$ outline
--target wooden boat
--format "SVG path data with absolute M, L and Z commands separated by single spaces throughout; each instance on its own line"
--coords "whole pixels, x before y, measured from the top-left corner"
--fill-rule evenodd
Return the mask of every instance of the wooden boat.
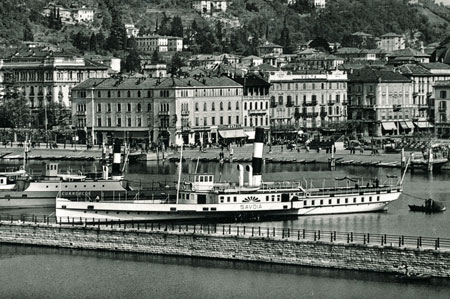
M 442 212 L 446 210 L 446 207 L 441 202 L 433 200 L 434 199 L 427 199 L 423 205 L 408 205 L 411 212 L 412 211 L 416 212 L 435 213 Z

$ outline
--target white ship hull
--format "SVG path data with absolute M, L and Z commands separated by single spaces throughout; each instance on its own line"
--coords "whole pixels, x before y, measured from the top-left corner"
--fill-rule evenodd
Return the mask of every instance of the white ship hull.
M 249 216 L 256 217 L 260 216 L 269 217 L 288 217 L 333 214 L 360 213 L 382 211 L 386 209 L 388 204 L 397 199 L 401 192 L 392 192 L 383 194 L 367 193 L 363 196 L 352 194 L 342 194 L 337 204 L 337 198 L 330 199 L 330 197 L 313 197 L 303 198 L 298 201 L 280 202 L 249 202 L 206 204 L 181 204 L 159 203 L 152 201 L 141 200 L 133 201 L 103 201 L 97 202 L 75 201 L 60 198 L 56 199 L 56 216 L 60 222 L 84 222 L 107 221 L 160 221 L 173 220 L 235 218 Z M 255 194 L 254 197 L 265 196 L 267 194 Z M 345 197 L 350 198 L 349 203 L 345 203 Z M 310 205 L 314 200 L 314 206 Z M 322 199 L 323 203 L 319 204 Z

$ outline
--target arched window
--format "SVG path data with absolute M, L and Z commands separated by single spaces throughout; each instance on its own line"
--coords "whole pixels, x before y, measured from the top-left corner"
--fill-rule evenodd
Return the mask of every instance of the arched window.
M 244 110 L 247 110 L 247 102 L 244 102 Z
M 239 101 L 237 101 L 236 104 L 236 110 L 239 110 Z
M 249 110 L 253 110 L 253 106 L 251 101 L 249 104 Z

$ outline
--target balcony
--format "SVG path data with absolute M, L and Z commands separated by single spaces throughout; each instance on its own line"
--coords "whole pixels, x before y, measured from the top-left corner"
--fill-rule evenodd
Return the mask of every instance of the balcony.
M 250 115 L 265 115 L 267 114 L 267 110 L 263 109 L 259 109 L 261 110 L 249 110 L 248 113 Z
M 347 101 L 343 101 L 342 104 L 343 106 L 347 106 L 348 104 L 348 102 Z
M 413 92 L 413 95 L 412 93 L 413 98 L 416 98 L 418 96 L 418 92 Z
M 312 100 L 314 101 L 308 102 L 304 101 L 303 104 L 303 106 L 316 106 L 317 104 L 317 100 Z
M 87 112 L 86 114 L 86 111 L 76 111 L 76 116 L 86 116 Z
M 320 113 L 320 117 L 323 118 L 325 118 L 327 116 L 327 112 L 325 111 L 321 111 Z
M 275 102 L 271 102 L 270 104 L 270 108 L 276 108 L 278 104 Z
M 169 111 L 159 111 L 158 114 L 160 116 L 169 116 Z
M 418 104 L 418 109 L 422 111 L 430 109 L 428 108 L 430 107 L 426 104 Z
M 287 101 L 286 106 L 287 107 L 293 107 L 294 106 L 294 102 L 292 101 Z
M 401 109 L 401 105 L 393 105 L 393 111 L 396 112 L 400 111 Z
M 334 105 L 336 103 L 333 101 L 329 101 L 326 103 L 330 106 Z
M 181 112 L 182 117 L 183 116 L 188 116 L 189 115 L 189 111 L 183 110 Z
M 447 110 L 447 108 L 445 107 L 440 107 L 439 106 L 438 111 L 442 113 L 444 112 L 444 114 Z

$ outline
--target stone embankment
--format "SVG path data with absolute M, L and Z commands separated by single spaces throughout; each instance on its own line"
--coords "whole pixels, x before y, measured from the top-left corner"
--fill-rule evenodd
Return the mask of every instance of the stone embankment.
M 63 225 L 42 223 L 29 223 L 2 221 L 0 225 L 0 243 L 20 244 L 66 248 L 97 250 L 196 257 L 309 266 L 391 273 L 402 273 L 402 266 L 406 265 L 411 273 L 419 273 L 436 277 L 450 277 L 450 250 L 438 249 L 439 238 L 435 248 L 422 247 L 422 237 L 417 242 L 417 247 L 403 246 L 400 237 L 398 245 L 387 242 L 367 242 L 369 237 L 364 234 L 364 242 L 356 242 L 348 236 L 347 242 L 333 238 L 333 234 L 326 240 L 318 238 L 314 232 L 314 240 L 304 239 L 299 230 L 298 235 L 288 231 L 283 231 L 282 235 L 271 230 L 260 230 L 240 227 L 218 226 L 191 227 L 165 225 L 135 224 L 108 226 Z

